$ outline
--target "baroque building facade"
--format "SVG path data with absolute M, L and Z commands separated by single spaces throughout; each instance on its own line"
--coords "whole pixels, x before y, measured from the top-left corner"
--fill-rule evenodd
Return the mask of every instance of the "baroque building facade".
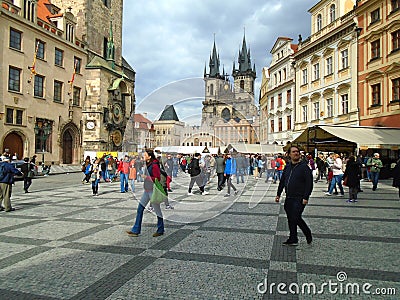
M 0 15 L 2 38 L 2 46 L 0 52 L 1 62 L 4 67 L 0 71 L 2 82 L 0 105 L 0 147 L 12 153 L 17 153 L 20 158 L 42 153 L 47 164 L 51 163 L 75 164 L 80 163 L 84 150 L 101 151 L 116 151 L 123 148 L 125 128 L 131 114 L 134 110 L 134 82 L 135 72 L 121 56 L 122 42 L 122 0 L 99 1 L 69 0 L 62 1 L 52 0 L 25 1 L 19 0 L 3 0 Z
M 295 84 L 294 54 L 297 52 L 297 44 L 293 44 L 291 38 L 283 37 L 279 37 L 276 41 L 271 50 L 272 60 L 269 68 L 264 68 L 260 93 L 260 110 L 262 126 L 262 130 L 260 130 L 260 142 L 267 144 L 277 144 L 284 145 L 293 140 L 294 106 Z
M 320 124 L 330 124 L 359 125 L 357 94 L 357 38 L 358 32 L 355 20 L 355 1 L 349 0 L 321 0 L 309 10 L 311 14 L 311 36 L 303 41 L 299 38 L 298 50 L 294 56 L 296 63 L 296 107 L 294 124 L 295 138 L 305 129 L 310 126 Z
M 243 37 L 242 47 L 239 51 L 238 62 L 238 67 L 234 61 L 232 71 L 233 85 L 223 67 L 222 74 L 220 68 L 220 58 L 216 48 L 215 40 L 209 60 L 209 73 L 205 67 L 204 71 L 205 93 L 205 98 L 203 102 L 201 126 L 199 131 L 212 133 L 210 135 L 202 138 L 203 142 L 214 147 L 222 146 L 232 143 L 242 142 L 247 143 L 254 143 L 258 142 L 258 131 L 259 127 L 258 118 L 258 110 L 254 102 L 254 82 L 256 77 L 255 64 L 252 67 L 250 49 L 247 49 L 246 39 Z
M 400 127 L 399 117 L 400 113 L 400 0 L 370 0 L 368 1 L 358 1 L 356 13 L 360 30 L 360 36 L 358 42 L 359 49 L 358 82 L 358 99 L 360 110 L 360 125 L 375 126 Z

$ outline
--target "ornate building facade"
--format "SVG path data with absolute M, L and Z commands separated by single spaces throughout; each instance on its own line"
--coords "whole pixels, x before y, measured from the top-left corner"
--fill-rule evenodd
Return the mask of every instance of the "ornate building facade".
M 35 1 L 3 0 L 0 15 L 2 38 L 2 46 L 0 51 L 2 87 L 0 101 L 0 146 L 2 151 L 6 150 L 21 157 L 43 153 L 46 164 L 53 163 L 76 164 L 81 162 L 84 150 L 101 151 L 114 151 L 122 149 L 125 127 L 134 108 L 134 84 L 135 72 L 121 56 L 122 46 L 122 0 L 99 1 L 69 0 L 41 0 Z
M 202 115 L 201 132 L 205 127 L 213 133 L 203 140 L 208 145 L 215 147 L 239 142 L 254 143 L 258 142 L 258 110 L 254 102 L 254 82 L 256 77 L 255 64 L 252 67 L 250 51 L 247 47 L 245 37 L 243 37 L 242 47 L 239 51 L 238 62 L 238 67 L 233 63 L 232 75 L 233 79 L 233 85 L 224 69 L 220 72 L 220 58 L 216 48 L 215 40 L 209 62 L 209 72 L 204 68 L 205 94 L 205 98 L 203 102 Z
M 262 130 L 260 130 L 260 142 L 267 144 L 274 144 L 286 145 L 286 143 L 293 140 L 294 107 L 295 83 L 294 55 L 297 51 L 297 44 L 292 44 L 292 39 L 285 37 L 279 37 L 276 41 L 270 52 L 272 55 L 272 60 L 269 68 L 264 68 L 263 71 L 262 83 L 260 91 L 260 106 L 261 122 L 263 122 Z
M 294 56 L 296 63 L 296 107 L 294 124 L 296 136 L 309 126 L 319 124 L 359 125 L 357 94 L 357 37 L 358 33 L 355 21 L 355 0 L 321 0 L 309 10 L 311 14 L 311 36 L 304 41 L 300 38 L 297 52 Z
M 358 70 L 359 74 L 358 83 L 358 99 L 360 110 L 360 125 L 375 126 L 400 127 L 399 117 L 400 113 L 400 0 L 385 0 L 383 1 L 373 0 L 367 1 L 358 1 L 356 10 L 360 32 L 358 43 L 359 47 L 359 61 Z

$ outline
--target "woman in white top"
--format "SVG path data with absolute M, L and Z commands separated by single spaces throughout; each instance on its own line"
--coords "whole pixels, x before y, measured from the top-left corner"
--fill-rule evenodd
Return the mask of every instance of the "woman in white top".
M 340 191 L 339 197 L 343 197 L 344 196 L 344 192 L 342 184 L 343 173 L 342 169 L 343 163 L 339 155 L 340 154 L 334 154 L 334 161 L 332 166 L 333 178 L 330 185 L 329 190 L 326 194 L 324 195 L 331 196 L 334 188 L 337 183 Z

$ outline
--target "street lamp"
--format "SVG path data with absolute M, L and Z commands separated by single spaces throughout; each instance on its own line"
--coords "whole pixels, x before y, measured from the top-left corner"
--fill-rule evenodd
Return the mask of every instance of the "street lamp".
M 45 152 L 45 148 L 46 142 L 51 133 L 52 129 L 52 127 L 50 123 L 46 122 L 39 122 L 35 125 L 34 130 L 35 134 L 41 142 L 42 154 L 42 169 L 44 166 L 45 159 L 44 155 L 46 151 Z

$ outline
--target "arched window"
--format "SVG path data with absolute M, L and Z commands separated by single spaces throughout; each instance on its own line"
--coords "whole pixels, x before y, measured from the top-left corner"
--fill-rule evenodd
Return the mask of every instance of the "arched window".
M 322 16 L 323 15 L 319 14 L 317 16 L 317 31 L 320 31 L 322 28 Z
M 240 83 L 240 89 L 243 90 L 244 90 L 244 80 L 241 80 Z
M 335 6 L 333 3 L 330 7 L 330 22 L 334 22 L 336 18 L 335 13 Z
M 213 84 L 210 84 L 210 95 L 213 95 L 213 91 L 214 87 Z

